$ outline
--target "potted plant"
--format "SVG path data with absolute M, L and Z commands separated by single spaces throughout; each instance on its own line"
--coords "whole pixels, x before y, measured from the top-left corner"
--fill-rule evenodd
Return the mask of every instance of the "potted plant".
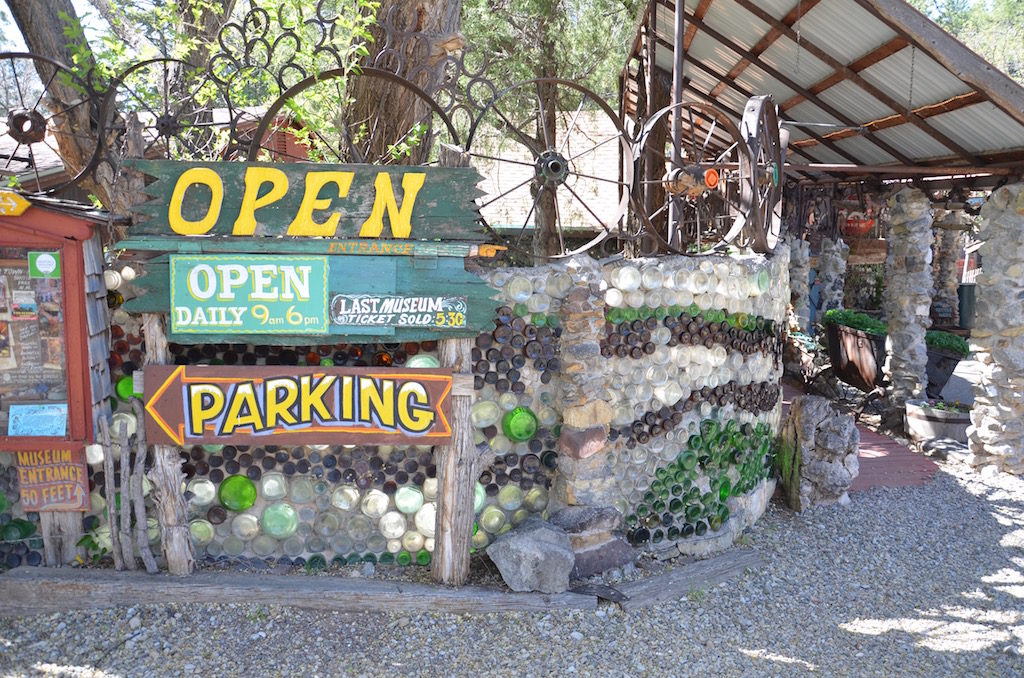
M 909 436 L 916 440 L 943 438 L 953 439 L 963 443 L 967 442 L 967 428 L 970 424 L 970 406 L 957 402 L 949 403 L 939 400 L 908 400 L 906 404 L 905 417 L 905 428 Z

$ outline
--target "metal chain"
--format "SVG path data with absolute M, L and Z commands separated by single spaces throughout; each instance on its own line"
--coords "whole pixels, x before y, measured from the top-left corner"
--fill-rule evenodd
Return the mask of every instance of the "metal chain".
M 908 97 L 908 103 L 907 107 L 909 112 L 913 111 L 912 101 L 913 97 L 913 91 L 915 75 L 915 67 L 916 45 L 912 45 L 912 50 L 910 68 L 910 77 Z
M 795 75 L 799 76 L 800 72 L 801 42 L 801 28 L 800 24 L 802 23 L 802 0 L 799 0 L 798 5 L 798 15 L 796 23 L 797 50 L 796 54 Z

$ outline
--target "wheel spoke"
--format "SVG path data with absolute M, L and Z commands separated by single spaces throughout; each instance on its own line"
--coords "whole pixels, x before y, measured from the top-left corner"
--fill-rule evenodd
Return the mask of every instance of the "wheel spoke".
M 482 209 L 510 194 L 515 191 L 534 180 L 534 177 L 531 176 L 518 184 L 514 187 L 503 192 L 499 195 L 478 206 L 479 209 Z
M 20 80 L 18 76 L 16 65 L 12 61 L 12 72 L 19 101 L 22 108 L 26 108 L 23 94 L 21 88 Z
M 568 184 L 563 184 L 565 187 L 587 211 L 589 213 L 593 216 L 605 231 L 609 230 L 608 226 L 604 224 L 602 220 L 580 197 Z
M 696 136 L 697 128 L 693 118 L 693 108 L 688 106 L 687 109 L 687 113 L 690 124 L 691 138 L 691 144 L 693 153 L 694 161 L 700 160 L 697 153 Z
M 50 85 L 56 77 L 57 73 L 57 68 L 53 72 L 47 81 L 43 86 L 40 92 L 39 96 L 33 104 L 32 109 L 35 110 L 40 104 L 45 94 L 48 90 Z
M 563 228 L 560 210 L 558 204 L 557 194 L 555 194 L 553 202 L 556 218 L 557 232 L 560 249 L 560 253 L 565 253 L 566 249 L 563 234 Z
M 531 139 L 509 121 L 507 117 L 502 113 L 495 103 L 492 108 L 505 124 L 520 140 L 527 148 L 533 156 L 540 155 L 534 147 L 536 141 Z
M 527 214 L 518 238 L 517 238 L 515 246 L 518 248 L 521 242 L 527 226 L 533 214 L 537 207 L 539 198 L 541 194 L 546 188 L 546 184 L 540 184 L 536 193 L 535 194 L 531 207 Z M 534 228 L 534 237 L 536 237 L 537 227 L 535 223 Z
M 579 105 L 575 112 L 570 125 L 567 128 L 566 135 L 558 149 L 559 154 L 563 153 L 567 144 L 568 144 L 573 131 L 576 127 L 576 124 L 585 102 L 586 95 L 582 95 Z
M 604 145 L 610 142 L 619 140 L 621 138 L 617 135 L 616 135 L 598 143 L 594 146 L 588 149 L 570 157 L 566 160 L 570 162 L 577 159 L 582 156 L 592 152 Z
M 537 83 L 537 93 L 536 98 L 538 105 L 538 114 L 540 118 L 541 128 L 543 135 L 543 147 L 548 148 L 554 145 L 554 138 L 550 135 L 547 124 L 546 115 L 542 98 L 540 94 L 540 83 Z
M 470 156 L 490 161 L 513 164 L 533 168 L 535 167 L 534 163 L 530 162 L 509 159 L 507 158 L 502 158 L 486 155 L 472 151 L 468 152 Z
M 717 127 L 719 118 L 715 117 L 712 119 L 712 123 L 709 129 L 706 137 L 703 143 L 701 148 L 700 157 L 703 158 L 706 151 L 709 143 Z
M 570 173 L 576 176 L 588 179 L 614 184 L 621 186 L 627 186 L 627 183 L 616 179 L 611 179 L 592 175 L 580 172 L 574 170 L 570 170 Z

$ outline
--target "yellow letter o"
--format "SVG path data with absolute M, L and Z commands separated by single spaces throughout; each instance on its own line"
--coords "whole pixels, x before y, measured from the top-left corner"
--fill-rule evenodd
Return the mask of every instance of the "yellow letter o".
M 176 233 L 183 235 L 202 235 L 207 233 L 211 230 L 218 220 L 223 200 L 223 184 L 221 179 L 212 169 L 201 167 L 195 167 L 187 170 L 180 175 L 175 185 L 170 202 L 168 217 L 169 227 Z M 211 191 L 210 205 L 206 214 L 201 220 L 195 221 L 186 220 L 182 214 L 182 204 L 186 191 L 194 184 L 206 185 Z

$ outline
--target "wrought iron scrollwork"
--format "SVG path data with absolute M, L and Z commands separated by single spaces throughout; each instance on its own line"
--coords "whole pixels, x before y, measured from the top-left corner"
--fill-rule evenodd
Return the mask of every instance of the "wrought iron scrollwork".
M 289 3 L 270 11 L 250 0 L 244 10 L 221 27 L 205 64 L 198 65 L 168 57 L 144 60 L 105 80 L 93 73 L 83 78 L 64 65 L 24 53 L 0 54 L 0 84 L 10 100 L 0 102 L 0 166 L 11 183 L 30 193 L 54 192 L 79 183 L 101 164 L 118 167 L 126 146 L 128 120 L 142 136 L 141 156 L 186 160 L 257 160 L 424 164 L 436 163 L 440 143 L 464 147 L 483 169 L 508 169 L 480 201 L 484 224 L 497 241 L 534 256 L 563 256 L 592 249 L 595 255 L 683 252 L 708 241 L 749 245 L 761 251 L 771 251 L 779 231 L 778 209 L 784 146 L 780 141 L 771 101 L 753 99 L 740 126 L 708 104 L 684 104 L 658 112 L 631 138 L 611 105 L 580 84 L 553 79 L 532 80 L 500 87 L 488 77 L 488 56 L 467 49 L 460 34 L 429 34 L 401 24 L 394 9 L 375 26 L 379 50 L 349 42 L 334 1 L 321 0 L 310 7 Z M 683 168 L 669 168 L 663 147 L 652 152 L 650 139 L 664 139 L 662 127 L 679 114 L 688 126 L 689 159 Z M 510 228 L 499 228 L 488 209 L 521 193 L 523 208 Z M 633 176 L 652 176 L 642 162 L 656 163 L 655 180 L 668 199 L 645 210 L 639 198 L 649 187 Z M 86 139 L 62 138 L 56 122 L 68 115 L 88 116 L 90 133 Z M 317 119 L 331 123 L 326 128 L 306 123 L 302 97 L 336 104 Z M 378 124 L 391 102 L 386 96 L 398 97 L 409 110 L 395 125 Z M 73 169 L 52 180 L 40 170 L 42 157 Z M 676 228 L 668 232 L 657 224 L 673 200 Z M 61 87 L 62 100 L 74 103 L 55 110 L 47 94 L 49 87 Z M 553 247 L 538 248 L 531 242 L 543 231 Z M 29 93 L 21 75 L 35 77 L 36 86 Z M 600 152 L 603 162 L 587 164 L 587 155 Z M 555 225 L 540 229 L 537 214 Z M 361 64 L 352 63 L 358 51 L 367 53 Z M 317 99 L 318 93 L 329 89 L 333 97 Z M 72 163 L 68 143 L 77 143 Z

